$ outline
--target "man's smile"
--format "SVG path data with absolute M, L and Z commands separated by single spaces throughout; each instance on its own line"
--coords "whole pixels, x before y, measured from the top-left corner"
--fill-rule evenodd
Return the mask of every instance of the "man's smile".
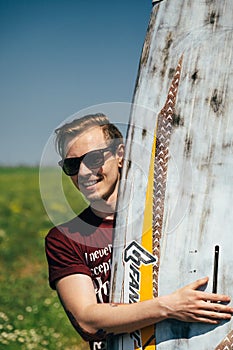
M 99 178 L 91 180 L 90 179 L 88 180 L 82 180 L 80 181 L 79 179 L 79 185 L 85 187 L 85 189 L 91 189 L 98 183 L 102 180 L 102 177 L 99 177 Z
M 92 186 L 96 184 L 97 182 L 97 180 L 93 180 L 91 181 L 85 182 L 82 184 L 86 187 Z

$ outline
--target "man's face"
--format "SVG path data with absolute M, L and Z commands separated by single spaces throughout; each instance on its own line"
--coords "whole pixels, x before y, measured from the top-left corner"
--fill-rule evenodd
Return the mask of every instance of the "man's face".
M 90 202 L 98 201 L 103 199 L 107 202 L 116 202 L 119 180 L 119 167 L 122 167 L 123 151 L 123 145 L 121 145 L 115 155 L 109 150 L 103 153 L 104 159 L 104 164 L 100 167 L 93 169 L 88 168 L 85 164 L 85 161 L 81 162 L 78 174 L 70 177 L 75 185 L 84 195 Z M 98 126 L 96 126 L 87 130 L 76 138 L 68 142 L 66 158 L 75 157 L 80 157 L 89 152 L 92 151 L 109 147 L 104 137 L 102 129 Z

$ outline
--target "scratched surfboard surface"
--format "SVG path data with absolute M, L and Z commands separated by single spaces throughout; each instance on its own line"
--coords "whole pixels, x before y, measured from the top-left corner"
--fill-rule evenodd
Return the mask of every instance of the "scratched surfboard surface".
M 112 301 L 117 302 L 136 302 L 154 296 L 167 294 L 201 277 L 209 276 L 210 280 L 206 290 L 211 292 L 216 287 L 217 292 L 233 296 L 233 275 L 232 242 L 233 212 L 231 207 L 233 198 L 233 1 L 201 0 L 197 1 L 179 0 L 163 0 L 154 2 L 147 34 L 143 48 L 135 91 L 126 144 L 126 159 L 122 175 L 115 234 L 112 276 Z M 169 320 L 157 324 L 154 330 L 155 340 L 150 338 L 153 328 L 144 337 L 142 332 L 114 339 L 111 349 L 129 350 L 134 349 L 183 349 L 216 350 L 233 348 L 233 321 L 223 323 L 217 326 L 210 326 Z M 152 214 L 148 213 L 148 207 Z

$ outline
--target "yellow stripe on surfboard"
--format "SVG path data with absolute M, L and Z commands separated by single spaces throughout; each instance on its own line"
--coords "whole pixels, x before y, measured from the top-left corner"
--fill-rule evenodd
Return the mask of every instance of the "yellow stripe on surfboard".
M 153 254 L 153 238 L 152 225 L 153 203 L 153 194 L 154 172 L 154 157 L 156 145 L 156 134 L 154 138 L 151 160 L 150 165 L 146 197 L 144 216 L 143 231 L 141 244 L 147 251 Z M 140 270 L 141 274 L 140 297 L 140 301 L 148 300 L 153 298 L 153 265 L 141 265 Z M 156 350 L 154 335 L 155 329 L 153 325 L 145 328 L 141 330 L 142 343 L 143 345 L 147 344 L 148 340 L 153 339 L 146 347 L 142 346 L 144 350 Z

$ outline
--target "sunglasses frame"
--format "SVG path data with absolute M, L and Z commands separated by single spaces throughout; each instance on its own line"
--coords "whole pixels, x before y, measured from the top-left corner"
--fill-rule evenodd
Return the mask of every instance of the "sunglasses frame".
M 59 161 L 58 164 L 62 169 L 67 176 L 73 176 L 77 174 L 78 174 L 81 163 L 84 161 L 84 164 L 90 169 L 94 169 L 103 166 L 104 162 L 105 162 L 103 154 L 108 151 L 111 151 L 112 153 L 112 145 L 107 147 L 106 148 L 93 150 L 86 153 L 79 157 L 75 157 L 65 158 Z M 103 163 L 102 163 L 97 166 L 93 166 L 86 164 L 84 160 L 86 156 L 95 152 L 99 152 L 102 155 L 103 159 Z M 67 172 L 65 166 L 64 168 L 64 164 L 66 160 L 72 160 L 72 161 L 76 160 L 78 165 L 78 166 L 75 171 L 76 172 L 69 173 Z

